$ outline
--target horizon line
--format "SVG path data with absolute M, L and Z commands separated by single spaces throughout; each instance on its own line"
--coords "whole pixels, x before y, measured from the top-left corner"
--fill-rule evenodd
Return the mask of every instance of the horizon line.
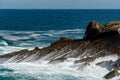
M 35 8 L 37 9 L 34 8 L 10 8 L 10 10 L 17 10 L 15 9 L 19 10 L 17 9 L 28 10 L 112 10 L 110 9 L 114 10 L 112 9 L 118 10 L 120 9 L 115 8 L 111 9 L 113 8 L 86 8 L 76 9 L 72 8 L 74 9 L 70 8 L 72 9 L 68 8 L 64 9 L 60 8 L 55 8 L 57 9 L 51 8 L 47 8 L 49 9 L 45 8 L 41 9 L 43 8 L 39 9 Z M 1 9 L 7 9 L 8 11 L 8 8 L 0 8 Z

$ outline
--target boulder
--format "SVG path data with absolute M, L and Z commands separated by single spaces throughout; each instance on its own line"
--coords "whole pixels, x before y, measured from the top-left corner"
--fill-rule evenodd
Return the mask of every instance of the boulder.
M 89 23 L 86 29 L 85 36 L 84 34 L 84 39 L 92 39 L 93 38 L 99 33 L 100 25 L 98 22 L 93 21 Z
M 92 21 L 94 22 L 90 22 L 87 27 L 86 30 L 84 37 L 84 39 L 89 40 L 94 39 L 98 39 L 111 36 L 119 35 L 120 33 L 120 21 L 116 21 L 110 22 L 104 25 L 98 23 L 98 22 Z
M 119 76 L 119 74 L 117 70 L 114 70 L 110 72 L 103 77 L 106 79 L 110 79 L 114 77 Z

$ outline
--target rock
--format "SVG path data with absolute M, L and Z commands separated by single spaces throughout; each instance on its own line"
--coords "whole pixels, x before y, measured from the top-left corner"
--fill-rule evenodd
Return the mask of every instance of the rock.
M 88 57 L 86 58 L 82 58 L 84 59 L 77 60 L 74 62 L 75 64 L 78 63 L 88 62 L 92 62 L 97 58 L 93 57 Z
M 35 47 L 34 50 L 40 50 L 40 48 L 39 47 Z
M 100 24 L 94 21 L 92 22 L 90 22 L 87 27 L 86 30 L 84 37 L 84 39 L 91 39 L 95 37 L 99 32 L 100 26 Z
M 66 60 L 68 59 L 64 57 L 60 57 L 62 58 L 58 58 L 50 61 L 49 63 L 54 64 L 60 63 L 65 61 Z
M 120 59 L 119 59 L 113 63 L 112 68 L 116 70 L 120 70 Z
M 97 23 L 99 22 L 92 21 L 94 22 L 90 22 L 87 27 L 84 37 L 84 39 L 88 40 L 93 39 L 98 39 L 111 36 L 119 35 L 120 33 L 120 21 L 112 22 L 110 22 L 104 25 Z
M 66 58 L 78 58 L 80 59 L 74 62 L 76 63 L 87 62 L 89 63 L 95 60 L 97 59 L 95 58 L 103 57 L 111 55 L 115 55 L 120 56 L 120 34 L 119 36 L 120 30 L 120 26 L 119 21 L 117 22 L 111 22 L 104 25 L 100 24 L 97 22 L 93 21 L 88 24 L 85 34 L 84 39 L 73 40 L 65 37 L 63 37 L 56 41 L 52 43 L 51 44 L 50 46 L 39 49 L 37 46 L 34 50 L 23 50 L 10 53 L 6 54 L 4 54 L 0 55 L 0 63 L 3 63 L 8 61 L 12 62 L 19 61 L 19 62 L 26 61 L 34 61 L 42 59 L 47 60 L 51 60 L 50 63 L 54 62 L 57 63 L 62 62 L 67 59 L 62 58 L 58 58 L 58 57 L 63 56 Z M 107 63 L 109 64 L 109 62 L 102 62 L 98 65 L 105 66 L 107 66 L 102 64 Z M 119 63 L 117 66 L 118 67 Z
M 112 60 L 108 61 L 103 61 L 95 64 L 101 67 L 106 68 L 110 66 L 113 62 Z
M 114 70 L 110 72 L 103 77 L 106 79 L 110 79 L 114 77 L 119 76 L 119 74 L 117 70 Z
M 105 24 L 106 27 L 110 27 L 115 26 L 115 25 L 120 26 L 120 21 L 110 21 L 112 22 L 107 22 L 109 23 Z
M 72 41 L 71 39 L 65 37 L 61 37 L 60 39 L 50 44 L 53 45 L 54 45 L 65 42 Z

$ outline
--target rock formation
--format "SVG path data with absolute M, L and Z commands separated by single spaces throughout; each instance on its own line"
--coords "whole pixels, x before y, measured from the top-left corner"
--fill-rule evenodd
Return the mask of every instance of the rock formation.
M 72 40 L 68 38 L 63 37 L 56 41 L 52 43 L 51 44 L 50 46 L 42 48 L 42 49 L 37 48 L 37 47 L 33 50 L 27 50 L 27 49 L 19 51 L 6 54 L 0 55 L 0 63 L 20 62 L 28 62 L 40 60 L 49 60 L 49 63 L 59 63 L 64 61 L 68 59 L 66 58 L 77 58 L 77 60 L 73 63 L 82 63 L 84 62 L 89 64 L 90 63 L 94 61 L 98 58 L 103 57 L 110 55 L 117 55 L 119 58 L 120 54 L 120 21 L 109 22 L 109 23 L 103 25 L 97 22 L 94 21 L 89 23 L 86 29 L 85 35 L 84 35 L 83 39 L 76 40 Z M 102 67 L 107 67 L 115 62 L 109 61 L 105 61 L 103 62 L 95 64 Z M 116 64 L 113 65 L 120 68 L 120 62 Z

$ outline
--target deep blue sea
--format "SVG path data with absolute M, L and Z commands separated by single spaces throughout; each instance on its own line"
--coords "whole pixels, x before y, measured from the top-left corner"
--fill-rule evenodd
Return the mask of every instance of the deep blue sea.
M 80 9 L 72 10 L 54 10 L 48 10 L 40 9 L 42 10 L 36 9 L 35 10 L 29 9 L 30 10 L 24 9 L 18 9 L 20 10 L 14 9 L 1 9 L 0 12 L 0 54 L 3 54 L 24 49 L 32 49 L 35 47 L 42 47 L 49 46 L 51 42 L 58 40 L 61 37 L 67 37 L 73 39 L 80 39 L 82 38 L 85 31 L 85 29 L 88 23 L 92 21 L 96 21 L 102 24 L 104 24 L 110 21 L 115 21 L 120 20 L 120 10 L 118 9 L 114 10 L 110 9 L 108 10 L 106 9 L 102 10 L 92 9 L 94 10 L 88 9 L 84 9 L 78 10 Z M 92 74 L 86 75 L 84 74 L 80 76 L 79 73 L 81 72 L 77 72 L 74 68 L 69 68 L 69 67 L 71 63 L 61 64 L 54 67 L 53 66 L 49 67 L 49 66 L 43 63 L 41 65 L 30 63 L 21 63 L 19 64 L 13 63 L 9 64 L 1 64 L 0 67 L 0 80 L 103 80 L 98 78 L 100 77 L 98 76 L 100 72 L 97 74 Z M 67 67 L 65 66 L 63 65 L 67 65 Z M 95 76 L 93 75 L 97 75 L 97 77 Z

